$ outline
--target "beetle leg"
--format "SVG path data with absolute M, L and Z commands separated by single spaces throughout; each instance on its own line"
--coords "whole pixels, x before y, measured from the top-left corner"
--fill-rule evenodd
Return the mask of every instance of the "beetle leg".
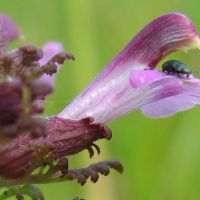
M 179 78 L 181 78 L 181 74 L 179 73 L 177 74 Z
M 148 66 L 143 69 L 145 70 L 151 70 L 151 68 L 152 67 Z

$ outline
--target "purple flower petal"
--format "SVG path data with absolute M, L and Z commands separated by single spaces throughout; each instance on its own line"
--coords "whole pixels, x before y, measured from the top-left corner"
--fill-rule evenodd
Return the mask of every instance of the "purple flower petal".
M 48 43 L 47 43 L 42 47 L 44 55 L 43 56 L 41 60 L 39 61 L 40 65 L 43 65 L 47 63 L 52 57 L 61 52 L 64 50 L 62 43 L 56 42 L 50 42 Z
M 147 85 L 162 77 L 166 76 L 167 75 L 163 72 L 158 71 L 154 70 L 133 70 L 130 74 L 130 78 L 129 78 L 131 86 L 134 88 L 138 88 L 142 86 Z
M 34 102 L 34 106 L 36 110 L 42 110 L 44 106 L 45 101 L 45 97 L 49 94 L 50 94 L 54 87 L 55 83 L 55 75 L 57 74 L 53 74 L 52 76 L 45 74 L 43 74 L 39 79 L 34 81 L 34 84 L 37 85 L 43 85 L 44 88 L 48 88 L 49 90 L 46 94 L 41 96 L 41 99 L 39 99 Z M 52 57 L 61 52 L 64 50 L 62 44 L 58 42 L 49 42 L 44 45 L 42 49 L 43 51 L 43 56 L 41 60 L 39 60 L 39 64 L 41 65 L 45 65 Z
M 131 84 L 134 88 L 136 87 L 142 90 L 144 85 L 145 86 L 149 87 L 148 92 L 153 91 L 153 94 L 149 95 L 149 97 L 153 97 L 153 99 L 146 97 L 147 102 L 141 108 L 142 111 L 146 116 L 154 118 L 166 117 L 175 114 L 176 112 L 186 110 L 191 108 L 200 103 L 200 80 L 192 78 L 184 79 L 183 77 L 183 81 L 176 79 L 176 82 L 173 82 L 173 84 L 163 84 L 162 87 L 163 87 L 162 91 L 155 91 L 155 86 L 152 87 L 152 82 L 154 86 L 157 80 L 167 77 L 174 77 L 165 74 L 165 73 L 154 70 L 141 70 L 139 71 L 133 71 L 130 76 L 130 80 Z
M 19 29 L 16 24 L 10 17 L 3 14 L 0 14 L 0 37 L 4 45 L 7 46 L 9 42 L 10 42 L 20 37 L 21 33 Z
M 39 61 L 40 65 L 44 65 L 45 64 L 54 56 L 59 53 L 63 51 L 64 49 L 62 44 L 58 42 L 50 42 L 46 44 L 45 44 L 42 49 L 43 49 L 43 54 L 44 52 L 43 58 Z M 39 80 L 40 81 L 44 82 L 48 84 L 53 87 L 54 87 L 55 79 L 55 75 L 52 75 L 52 76 L 44 74 Z
M 188 94 L 180 94 L 182 95 L 178 95 L 166 98 L 167 99 L 160 100 L 153 103 L 148 104 L 142 107 L 141 106 L 141 111 L 147 116 L 153 118 L 158 118 L 165 117 L 173 115 L 177 112 L 182 111 L 189 109 L 190 109 L 196 105 L 196 104 L 200 104 L 200 96 L 199 98 L 187 95 Z
M 181 81 L 176 77 L 166 76 L 162 77 L 161 73 L 153 74 L 158 80 L 151 79 L 151 77 L 142 84 L 139 80 L 131 81 L 129 80 L 130 74 L 133 70 L 142 70 L 151 68 L 151 69 L 155 68 L 157 63 L 168 54 L 178 50 L 187 50 L 200 47 L 200 41 L 194 27 L 189 19 L 184 15 L 177 13 L 169 13 L 154 20 L 146 26 L 143 30 L 139 32 L 121 52 L 118 56 L 114 58 L 108 66 L 104 70 L 72 103 L 61 112 L 58 116 L 63 118 L 80 119 L 89 116 L 93 116 L 96 122 L 107 122 L 123 115 L 140 107 L 163 98 L 184 93 L 184 87 Z

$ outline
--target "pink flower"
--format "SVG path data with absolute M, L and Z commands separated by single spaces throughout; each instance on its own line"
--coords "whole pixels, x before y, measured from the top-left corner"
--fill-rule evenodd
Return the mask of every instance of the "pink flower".
M 129 43 L 111 62 L 83 92 L 58 115 L 60 118 L 79 119 L 90 116 L 94 117 L 94 122 L 106 123 L 132 111 L 139 109 L 147 116 L 156 118 L 169 116 L 177 112 L 191 108 L 200 102 L 200 81 L 192 76 L 188 78 L 180 78 L 175 74 L 170 76 L 163 72 L 159 72 L 154 69 L 159 62 L 170 53 L 181 50 L 187 50 L 200 47 L 200 40 L 192 23 L 185 15 L 178 13 L 168 13 L 152 21 L 132 39 Z
M 0 37 L 1 43 L 2 43 L 6 46 L 12 41 L 18 38 L 21 34 L 19 29 L 15 23 L 10 17 L 0 13 L 0 33 L 1 39 Z
M 2 66 L 0 73 L 4 76 L 5 82 L 0 84 L 0 88 L 5 88 L 0 94 L 2 98 L 2 103 L 6 101 L 5 106 L 0 107 L 0 128 L 1 132 L 0 137 L 8 137 L 10 131 L 15 138 L 10 140 L 0 149 L 0 175 L 8 179 L 13 179 L 6 182 L 1 182 L 1 186 L 29 183 L 53 182 L 65 179 L 70 179 L 77 178 L 80 183 L 84 184 L 85 180 L 91 175 L 94 182 L 98 179 L 97 172 L 108 174 L 108 166 L 122 170 L 121 166 L 111 162 L 103 163 L 103 167 L 93 166 L 88 169 L 72 171 L 70 175 L 67 170 L 67 163 L 64 156 L 72 155 L 88 148 L 91 157 L 94 153 L 91 146 L 94 146 L 99 153 L 99 149 L 93 142 L 102 138 L 111 139 L 111 131 L 107 128 L 106 123 L 139 108 L 147 116 L 156 118 L 169 116 L 179 111 L 189 109 L 200 103 L 200 80 L 193 77 L 178 76 L 177 74 L 168 74 L 155 70 L 156 65 L 165 57 L 173 52 L 181 50 L 187 50 L 200 47 L 200 40 L 191 21 L 184 15 L 177 13 L 169 13 L 157 18 L 151 22 L 131 40 L 129 44 L 124 48 L 84 91 L 69 104 L 61 113 L 54 117 L 42 120 L 35 115 L 42 112 L 43 102 L 46 96 L 50 94 L 54 86 L 54 75 L 57 71 L 59 66 L 67 59 L 75 59 L 71 54 L 62 52 L 63 48 L 61 44 L 57 43 L 49 43 L 41 50 L 32 46 L 28 46 L 22 47 L 13 52 L 2 51 L 0 55 L 0 62 Z M 2 42 L 6 48 L 7 43 L 18 36 L 18 30 L 11 20 L 5 16 L 0 16 L 2 20 Z M 49 165 L 49 171 L 46 173 L 41 172 L 44 165 Z M 40 168 L 40 174 L 34 174 L 34 170 Z M 11 97 L 15 97 L 13 101 L 9 101 Z M 47 135 L 41 135 L 44 131 Z M 5 109 L 7 105 L 10 109 Z
M 57 42 L 48 42 L 50 43 L 46 43 L 42 48 L 42 49 L 44 53 L 43 57 L 39 61 L 40 65 L 44 65 L 47 64 L 50 59 L 57 54 L 64 51 L 63 45 L 61 43 Z M 55 82 L 55 74 L 51 75 L 52 76 L 45 74 L 38 80 L 41 81 L 45 82 L 52 86 L 53 89 Z

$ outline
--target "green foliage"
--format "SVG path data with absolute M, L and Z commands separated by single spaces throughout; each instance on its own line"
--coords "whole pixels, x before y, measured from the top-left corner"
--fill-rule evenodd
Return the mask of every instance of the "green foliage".
M 30 197 L 33 200 L 44 200 L 43 194 L 41 192 L 38 188 L 32 185 L 25 185 L 23 186 L 9 187 L 7 190 L 3 191 L 3 192 L 0 196 L 0 200 L 4 200 L 9 198 L 12 197 L 16 197 L 17 200 L 23 200 L 25 195 L 26 196 Z

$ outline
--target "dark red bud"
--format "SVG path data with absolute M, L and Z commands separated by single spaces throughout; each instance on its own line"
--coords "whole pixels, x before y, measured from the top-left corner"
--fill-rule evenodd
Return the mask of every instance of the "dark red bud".
M 18 137 L 8 144 L 1 149 L 0 154 L 0 175 L 9 178 L 16 178 L 24 176 L 29 173 L 36 168 L 40 166 L 45 162 L 45 158 L 58 159 L 66 156 L 75 154 L 85 149 L 91 145 L 95 141 L 99 139 L 104 138 L 111 139 L 111 132 L 105 125 L 101 124 L 92 124 L 92 118 L 87 118 L 79 121 L 75 120 L 65 119 L 55 117 L 46 121 L 47 125 L 47 133 L 46 137 L 34 137 L 30 134 L 22 135 Z

